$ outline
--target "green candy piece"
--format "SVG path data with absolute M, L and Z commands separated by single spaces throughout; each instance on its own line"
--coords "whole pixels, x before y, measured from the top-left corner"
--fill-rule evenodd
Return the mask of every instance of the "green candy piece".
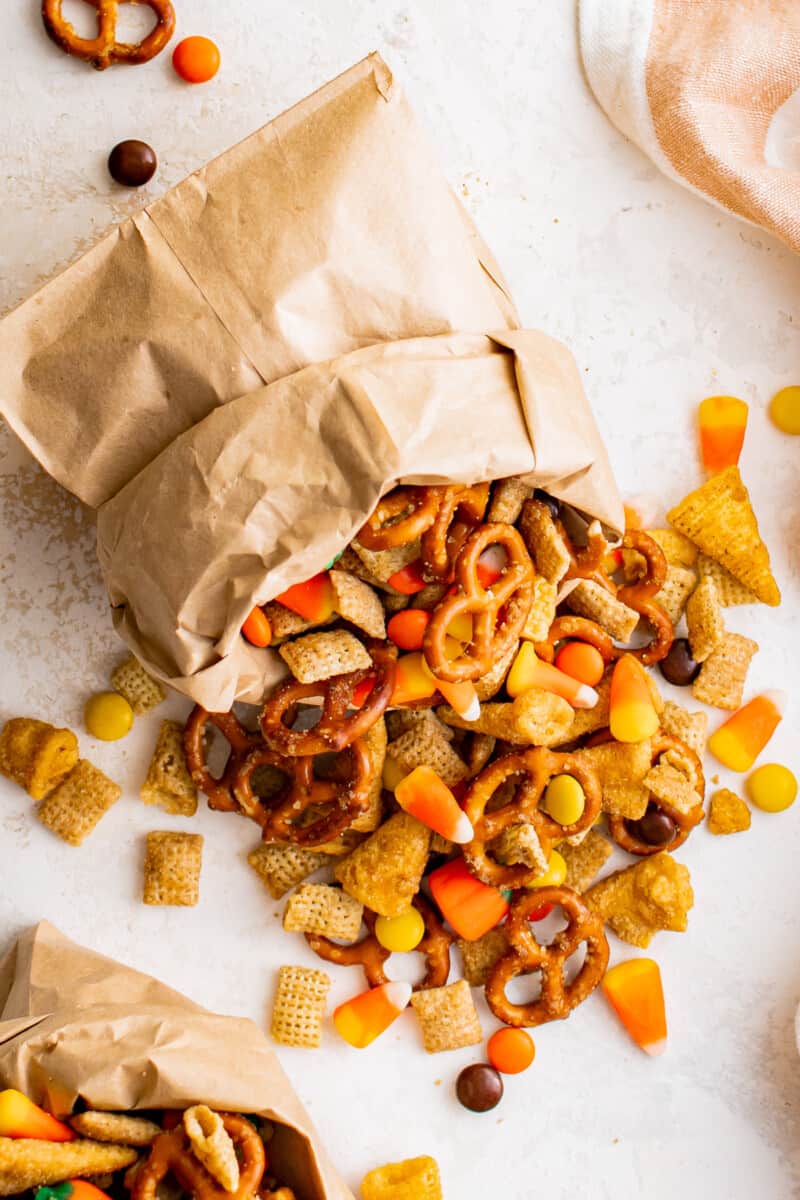
M 343 555 L 344 551 L 341 551 L 330 561 L 324 569 L 326 571 L 330 570 L 335 564 Z
M 67 1181 L 57 1185 L 40 1187 L 35 1194 L 35 1200 L 68 1200 L 74 1190 L 72 1183 Z

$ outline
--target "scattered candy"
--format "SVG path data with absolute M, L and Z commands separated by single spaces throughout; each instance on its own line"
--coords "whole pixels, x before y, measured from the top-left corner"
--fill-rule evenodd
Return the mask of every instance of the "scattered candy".
M 333 1012 L 333 1023 L 340 1036 L 354 1048 L 366 1048 L 390 1026 L 408 1005 L 412 992 L 411 985 L 403 981 L 392 981 L 366 991 L 338 1006 Z
M 111 1200 L 107 1193 L 86 1180 L 76 1179 L 51 1188 L 40 1188 L 36 1193 L 34 1200 Z
M 782 717 L 785 704 L 785 693 L 779 690 L 770 690 L 756 697 L 736 712 L 717 729 L 708 740 L 708 749 L 723 765 L 737 772 L 748 771 L 758 756 L 768 743 Z
M 432 697 L 437 689 L 437 681 L 429 670 L 421 652 L 413 652 L 399 657 L 397 664 L 395 685 L 391 702 L 393 706 L 407 704 Z
M 432 676 L 436 683 L 436 687 L 446 701 L 462 719 L 469 721 L 479 720 L 480 715 L 480 703 L 475 686 L 471 681 L 467 680 L 454 683 L 438 679 L 436 676 Z
M 328 573 L 322 572 L 307 581 L 294 585 L 276 598 L 278 602 L 307 620 L 317 623 L 326 622 L 334 613 L 334 596 Z
M 670 816 L 656 805 L 651 803 L 643 816 L 637 820 L 625 821 L 633 836 L 647 845 L 660 847 L 668 845 L 674 840 L 677 832 L 676 824 Z
M 484 1064 L 472 1064 L 461 1071 L 457 1078 L 456 1087 L 456 1095 L 462 1106 L 476 1113 L 489 1111 L 497 1106 L 503 1096 L 504 1086 L 500 1074 L 494 1067 Z
M 108 170 L 113 179 L 122 186 L 131 187 L 141 187 L 151 180 L 157 169 L 157 157 L 153 149 L 145 142 L 135 139 L 130 139 L 118 143 L 112 150 L 108 159 Z
M 421 609 L 408 608 L 393 615 L 387 623 L 387 635 L 392 642 L 402 650 L 411 651 L 421 650 L 425 631 L 431 619 L 431 615 L 428 611 Z
M 405 779 L 408 772 L 394 759 L 387 755 L 384 762 L 382 773 L 382 779 L 383 787 L 389 791 L 394 792 L 395 788 Z
M 55 1142 L 67 1142 L 75 1140 L 77 1135 L 72 1129 L 35 1104 L 22 1093 L 14 1089 L 8 1089 L 0 1092 L 0 1137 L 34 1139 Z
M 778 391 L 770 402 L 769 411 L 770 418 L 779 430 L 790 435 L 800 435 L 800 386 L 789 386 Z
M 705 398 L 699 406 L 699 421 L 701 452 L 704 467 L 711 474 L 716 474 L 728 467 L 738 463 L 744 439 L 748 416 L 748 405 L 740 399 L 730 396 L 721 395 Z
M 487 1044 L 487 1055 L 491 1066 L 503 1074 L 517 1074 L 523 1072 L 533 1063 L 535 1056 L 535 1047 L 532 1037 L 523 1029 L 507 1027 L 496 1031 L 490 1038 Z
M 601 984 L 604 993 L 627 1031 L 636 1044 L 652 1057 L 662 1054 L 666 1047 L 667 1031 L 664 997 L 659 966 L 654 960 L 647 958 L 636 958 L 620 963 L 607 972 Z
M 447 630 L 447 636 L 448 640 L 451 638 L 460 644 L 462 648 L 470 643 L 473 637 L 473 623 L 471 614 L 465 612 L 460 614 L 452 621 Z
M 551 903 L 547 903 L 536 909 L 532 912 L 529 918 L 530 922 L 535 923 L 546 919 L 553 911 L 555 906 Z
M 421 765 L 413 770 L 395 787 L 395 797 L 400 807 L 435 832 L 457 844 L 464 844 L 472 840 L 474 833 L 471 821 L 459 806 L 451 791 L 431 768 Z
M 487 590 L 501 578 L 508 564 L 508 555 L 504 547 L 499 545 L 488 546 L 479 557 L 476 567 L 476 574 L 481 587 Z
M 526 885 L 528 888 L 535 889 L 553 887 L 559 887 L 564 883 L 567 873 L 567 865 L 565 859 L 557 850 L 552 850 L 550 856 L 547 871 Z
M 658 663 L 659 670 L 666 681 L 674 686 L 683 687 L 690 685 L 696 678 L 703 666 L 692 657 L 688 638 L 676 638 L 665 658 Z
M 427 586 L 421 572 L 421 563 L 417 560 L 395 572 L 387 581 L 388 585 L 404 595 L 412 595 L 422 590 Z
M 554 666 L 539 659 L 531 642 L 523 641 L 513 663 L 506 681 L 506 690 L 511 697 L 515 698 L 534 688 L 540 688 L 560 696 L 568 701 L 574 708 L 589 709 L 597 705 L 598 695 L 595 690 Z
M 508 899 L 497 889 L 481 882 L 473 876 L 462 858 L 457 858 L 436 869 L 429 876 L 430 891 L 443 916 L 465 941 L 475 941 L 499 923 L 506 914 L 509 907 Z
M 406 911 L 395 917 L 378 916 L 375 923 L 375 935 L 379 943 L 386 949 L 392 952 L 411 952 L 419 945 L 425 934 L 425 922 L 419 911 L 413 907 L 409 907 Z
M 87 731 L 91 736 L 104 741 L 115 741 L 125 737 L 131 730 L 134 720 L 133 709 L 127 700 L 117 692 L 103 692 L 92 697 L 87 701 L 84 711 L 84 720 Z
M 543 800 L 543 808 L 558 823 L 565 826 L 575 824 L 583 814 L 585 807 L 585 794 L 583 788 L 577 779 L 567 774 L 553 776 L 547 786 Z
M 241 631 L 244 637 L 253 645 L 260 648 L 268 647 L 272 640 L 272 631 L 269 620 L 264 612 L 260 607 L 256 606 L 245 621 Z
M 221 60 L 220 51 L 216 44 L 208 38 L 201 36 L 191 36 L 182 40 L 176 47 L 173 53 L 172 61 L 175 71 L 184 81 L 194 84 L 208 82 L 218 73 Z
M 627 653 L 619 659 L 614 668 L 610 690 L 610 714 L 609 725 L 612 736 L 618 741 L 629 743 L 638 743 L 654 735 L 659 727 L 659 717 L 655 710 L 645 670 L 635 658 Z
M 783 765 L 772 763 L 757 768 L 746 781 L 746 789 L 749 798 L 754 805 L 765 812 L 782 812 L 793 804 L 798 793 L 798 782 L 792 771 Z
M 375 681 L 373 677 L 368 676 L 357 684 L 353 690 L 351 701 L 353 707 L 358 708 L 362 707 L 374 689 Z
M 555 659 L 555 665 L 558 669 L 582 683 L 592 687 L 599 683 L 603 676 L 605 669 L 605 663 L 602 656 L 596 647 L 592 646 L 587 643 L 576 640 L 565 643 L 559 651 Z

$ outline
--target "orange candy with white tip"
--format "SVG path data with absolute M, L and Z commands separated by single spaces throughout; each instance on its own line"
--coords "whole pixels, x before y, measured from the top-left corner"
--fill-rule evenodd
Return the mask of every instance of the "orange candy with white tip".
M 612 674 L 609 705 L 610 709 L 609 727 L 613 738 L 623 743 L 639 743 L 654 735 L 660 726 L 659 717 L 654 707 L 646 673 L 639 661 L 627 653 L 619 659 Z
M 310 579 L 292 586 L 276 598 L 278 602 L 304 618 L 317 623 L 327 621 L 334 613 L 334 595 L 328 572 L 322 572 Z
M 423 765 L 416 768 L 395 786 L 395 797 L 400 807 L 430 829 L 457 844 L 464 844 L 472 840 L 474 833 L 471 821 L 459 806 L 452 792 L 431 768 Z
M 659 966 L 654 960 L 647 958 L 636 958 L 621 963 L 609 970 L 602 981 L 602 989 L 628 1033 L 636 1044 L 650 1056 L 659 1056 L 666 1049 L 667 1029 L 663 990 Z
M 340 1036 L 354 1048 L 366 1048 L 392 1024 L 408 1005 L 412 994 L 411 985 L 403 981 L 391 981 L 362 993 L 338 1006 L 333 1012 L 333 1023 Z
M 734 771 L 743 772 L 748 771 L 758 756 L 768 743 L 782 718 L 786 700 L 786 694 L 780 690 L 771 690 L 757 696 L 731 716 L 708 739 L 708 750 L 725 766 Z
M 721 395 L 705 398 L 698 407 L 701 453 L 705 469 L 711 474 L 717 474 L 726 468 L 738 464 L 745 435 L 748 416 L 748 405 L 740 399 L 730 396 Z
M 594 707 L 598 700 L 597 691 L 554 666 L 539 659 L 531 643 L 524 640 L 515 658 L 506 681 L 506 689 L 511 697 L 515 698 L 534 688 L 540 688 L 560 696 L 568 701 L 574 708 L 589 709 Z
M 22 1093 L 15 1089 L 6 1089 L 0 1093 L 0 1137 L 42 1140 L 52 1142 L 69 1142 L 75 1140 L 77 1135 L 72 1129 L 35 1104 Z
M 420 651 L 400 655 L 397 662 L 395 685 L 391 702 L 393 706 L 408 704 L 418 700 L 429 699 L 434 695 L 437 689 L 437 682 L 429 670 Z

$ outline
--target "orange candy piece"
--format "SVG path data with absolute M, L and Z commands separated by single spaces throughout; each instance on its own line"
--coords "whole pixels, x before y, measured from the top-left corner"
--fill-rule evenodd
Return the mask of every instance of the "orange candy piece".
M 699 422 L 701 454 L 705 469 L 711 474 L 717 474 L 726 468 L 738 464 L 745 435 L 748 416 L 748 404 L 737 397 L 720 395 L 705 398 L 699 406 Z
M 395 685 L 391 702 L 393 706 L 408 704 L 418 700 L 427 699 L 433 696 L 437 689 L 437 681 L 428 669 L 421 652 L 413 652 L 399 657 L 397 662 Z
M 506 681 L 506 690 L 511 697 L 515 698 L 536 687 L 558 695 L 567 700 L 574 708 L 589 709 L 594 707 L 598 700 L 597 692 L 571 675 L 550 664 L 539 659 L 531 642 L 523 641 L 513 663 Z
M 415 561 L 402 568 L 389 577 L 387 584 L 403 595 L 412 595 L 426 588 L 426 583 L 422 576 L 420 559 Z
M 390 1026 L 408 1005 L 412 992 L 411 985 L 403 981 L 392 981 L 370 989 L 343 1003 L 334 1010 L 333 1017 L 334 1026 L 342 1038 L 355 1048 L 366 1048 Z
M 69 1180 L 72 1190 L 67 1200 L 110 1200 L 107 1193 L 88 1181 L 80 1179 Z
M 248 642 L 257 647 L 264 648 L 270 645 L 272 638 L 272 631 L 270 623 L 261 607 L 255 606 L 242 626 L 241 632 Z
M 308 621 L 325 622 L 334 614 L 334 594 L 327 572 L 322 572 L 307 581 L 294 585 L 275 598 L 279 602 Z
M 662 1054 L 666 1047 L 667 1029 L 663 989 L 659 966 L 654 960 L 647 958 L 636 958 L 621 963 L 609 970 L 602 981 L 602 989 L 628 1033 L 637 1045 L 652 1057 Z
M 0 1092 L 0 1137 L 32 1139 L 54 1142 L 67 1142 L 75 1140 L 77 1136 L 72 1129 L 35 1104 L 22 1093 L 13 1088 Z
M 768 743 L 782 718 L 786 700 L 786 694 L 780 690 L 772 690 L 755 697 L 724 722 L 708 739 L 708 749 L 723 765 L 734 771 L 743 772 L 748 771 L 758 756 Z
M 496 925 L 508 912 L 509 904 L 505 897 L 498 889 L 484 884 L 473 876 L 462 858 L 456 858 L 431 873 L 428 880 L 431 893 L 443 916 L 464 940 L 474 941 Z
M 422 649 L 424 634 L 432 615 L 427 611 L 422 609 L 408 608 L 393 615 L 388 622 L 386 628 L 388 638 L 399 648 L 406 651 L 414 651 Z
M 507 1027 L 497 1030 L 490 1038 L 487 1044 L 487 1056 L 490 1064 L 498 1071 L 504 1074 L 515 1074 L 523 1072 L 533 1063 L 535 1056 L 535 1045 L 532 1038 L 524 1029 Z
M 654 707 L 646 673 L 639 661 L 627 653 L 621 657 L 616 664 L 612 675 L 610 691 L 610 714 L 609 725 L 612 736 L 618 741 L 628 743 L 638 743 L 654 735 L 660 726 L 659 717 Z
M 474 832 L 471 822 L 459 806 L 452 792 L 430 767 L 422 765 L 413 770 L 395 787 L 395 797 L 401 808 L 435 832 L 458 844 L 464 844 L 472 840 Z
M 211 39 L 201 36 L 191 36 L 182 40 L 173 51 L 172 61 L 175 71 L 184 81 L 194 84 L 207 82 L 215 76 L 219 70 L 221 59 L 219 48 Z
M 567 642 L 561 648 L 555 658 L 555 666 L 561 671 L 589 687 L 594 687 L 602 679 L 605 669 L 605 663 L 601 654 L 595 647 L 585 642 L 577 640 Z

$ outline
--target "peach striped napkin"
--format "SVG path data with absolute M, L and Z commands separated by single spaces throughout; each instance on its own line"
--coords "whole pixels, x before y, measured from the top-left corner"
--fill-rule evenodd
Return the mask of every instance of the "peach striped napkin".
M 581 49 L 588 79 L 597 99 L 617 128 L 632 139 L 665 173 L 725 209 L 772 232 L 796 250 L 800 250 L 800 0 L 580 0 Z

